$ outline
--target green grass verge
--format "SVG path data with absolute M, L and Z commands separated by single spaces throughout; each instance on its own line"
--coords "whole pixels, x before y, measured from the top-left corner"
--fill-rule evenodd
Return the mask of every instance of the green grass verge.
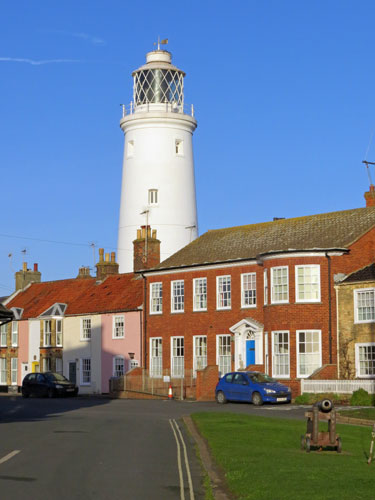
M 346 425 L 337 425 L 337 432 L 342 437 L 343 449 L 342 455 L 332 451 L 306 453 L 300 449 L 300 436 L 306 432 L 306 423 L 302 421 L 257 417 L 227 413 L 222 414 L 212 413 L 196 413 L 191 416 L 201 433 L 208 441 L 212 454 L 225 473 L 228 488 L 241 500 L 250 499 L 262 500 L 305 499 L 343 500 L 368 499 L 375 497 L 375 461 L 371 466 L 367 465 L 367 456 L 370 448 L 371 428 Z
M 357 419 L 374 420 L 374 424 L 375 422 L 375 408 L 360 408 L 362 409 L 348 410 L 340 410 L 340 415 L 344 417 L 357 418 Z

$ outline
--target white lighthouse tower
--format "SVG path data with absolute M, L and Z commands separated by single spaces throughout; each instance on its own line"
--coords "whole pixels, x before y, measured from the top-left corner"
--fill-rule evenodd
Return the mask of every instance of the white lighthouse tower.
M 157 50 L 147 53 L 146 64 L 133 72 L 133 100 L 129 106 L 123 106 L 123 117 L 120 122 L 125 138 L 118 245 L 118 261 L 121 273 L 133 271 L 133 241 L 137 236 L 137 228 L 143 225 L 148 225 L 157 230 L 157 237 L 161 242 L 161 261 L 189 243 L 198 236 L 192 138 L 197 122 L 194 117 L 194 108 L 184 103 L 184 79 L 185 73 L 171 63 L 171 53 L 161 49 L 159 44 Z

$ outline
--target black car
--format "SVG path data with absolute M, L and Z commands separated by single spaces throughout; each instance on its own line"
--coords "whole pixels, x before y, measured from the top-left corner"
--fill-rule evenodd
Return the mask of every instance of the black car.
M 71 382 L 61 374 L 49 372 L 43 373 L 31 373 L 25 376 L 22 385 L 22 396 L 26 398 L 31 395 L 53 397 L 59 395 L 69 395 L 76 396 L 78 392 L 77 386 Z

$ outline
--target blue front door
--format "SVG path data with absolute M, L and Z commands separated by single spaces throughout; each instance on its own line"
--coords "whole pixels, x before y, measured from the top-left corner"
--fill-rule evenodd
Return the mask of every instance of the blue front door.
M 246 340 L 246 366 L 250 365 L 255 364 L 255 340 Z

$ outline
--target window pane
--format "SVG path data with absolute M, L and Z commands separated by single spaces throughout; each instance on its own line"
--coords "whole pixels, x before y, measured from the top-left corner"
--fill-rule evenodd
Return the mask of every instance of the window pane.
M 320 331 L 306 331 L 304 332 L 298 332 L 298 367 L 300 376 L 309 376 L 317 369 L 321 366 L 320 355 Z
M 273 376 L 289 376 L 289 332 L 273 332 Z

